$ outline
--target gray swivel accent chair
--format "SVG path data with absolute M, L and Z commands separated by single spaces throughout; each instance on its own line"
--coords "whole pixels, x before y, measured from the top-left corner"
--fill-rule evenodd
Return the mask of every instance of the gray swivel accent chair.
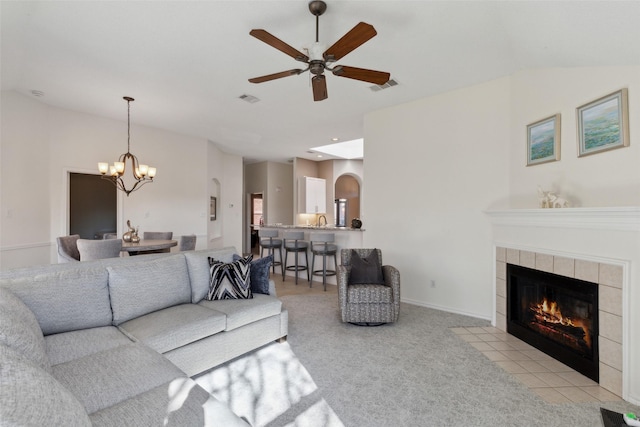
M 373 326 L 397 321 L 400 309 L 400 273 L 395 267 L 382 264 L 382 257 L 380 249 L 353 249 L 363 261 L 368 258 L 372 251 L 376 251 L 378 264 L 382 270 L 382 279 L 380 283 L 367 283 L 367 280 L 376 281 L 366 278 L 365 283 L 352 284 L 350 277 L 352 269 L 352 249 L 341 249 L 341 264 L 338 268 L 337 280 L 339 305 L 342 321 L 362 325 Z
M 58 263 L 79 262 L 80 260 L 80 254 L 78 250 L 77 242 L 80 236 L 76 234 L 74 235 L 66 236 L 62 236 L 57 238 L 57 243 Z
M 142 240 L 171 240 L 173 237 L 173 232 L 143 232 Z M 145 254 L 158 253 L 168 253 L 172 250 L 169 248 L 164 249 L 160 249 L 151 251 L 145 251 Z
M 281 273 L 283 273 L 282 258 L 282 247 L 283 243 L 282 239 L 278 238 L 279 234 L 278 230 L 268 230 L 262 229 L 257 233 L 259 233 L 260 245 L 261 249 L 260 258 L 264 257 L 265 248 L 270 256 L 271 254 L 273 258 L 272 265 L 272 271 L 275 275 L 275 266 L 280 264 L 281 268 Z M 278 249 L 279 257 L 278 261 L 275 258 L 275 250 Z
M 303 240 L 304 238 L 304 232 L 292 231 L 285 231 L 283 234 L 283 246 L 285 251 L 285 255 L 283 273 L 283 282 L 285 279 L 285 271 L 295 271 L 295 283 L 297 286 L 298 280 L 298 272 L 307 270 L 307 280 L 310 280 L 309 272 L 308 253 L 308 242 Z M 287 265 L 288 254 L 292 252 L 295 258 L 294 265 Z M 304 252 L 306 264 L 302 266 L 299 262 L 299 253 Z
M 195 250 L 197 236 L 194 234 L 190 235 L 183 235 L 180 237 L 179 246 L 179 250 L 182 251 L 190 251 Z
M 78 239 L 77 243 L 80 254 L 80 261 L 86 261 L 109 258 L 119 257 L 122 247 L 122 239 L 106 239 L 100 240 Z
M 337 256 L 337 246 L 333 243 L 335 238 L 334 233 L 310 233 L 311 250 L 312 254 L 311 275 L 311 280 L 314 275 L 321 275 L 323 278 L 323 283 L 324 291 L 326 291 L 326 280 L 327 276 L 336 276 Z M 316 256 L 322 256 L 322 269 L 315 270 L 315 262 Z M 333 257 L 333 269 L 327 269 L 327 257 Z M 309 281 L 311 287 L 312 285 L 312 280 Z

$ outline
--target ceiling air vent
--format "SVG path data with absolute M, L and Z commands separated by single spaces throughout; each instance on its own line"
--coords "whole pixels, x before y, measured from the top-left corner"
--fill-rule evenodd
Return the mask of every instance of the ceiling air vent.
M 260 101 L 260 99 L 254 96 L 246 94 L 244 94 L 238 97 L 241 99 L 249 103 L 255 103 Z
M 397 81 L 393 79 L 390 79 L 389 81 L 382 85 L 376 85 L 370 86 L 370 89 L 375 92 L 392 87 L 398 85 Z

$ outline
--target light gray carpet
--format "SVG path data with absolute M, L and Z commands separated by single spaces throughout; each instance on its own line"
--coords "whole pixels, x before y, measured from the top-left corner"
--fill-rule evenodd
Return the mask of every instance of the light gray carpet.
M 284 296 L 280 298 L 289 311 L 289 343 L 293 352 L 317 384 L 320 393 L 346 427 L 433 426 L 481 426 L 602 427 L 600 407 L 620 412 L 640 412 L 640 408 L 625 402 L 574 404 L 547 404 L 525 386 L 451 331 L 451 327 L 490 326 L 486 321 L 406 304 L 402 304 L 399 322 L 376 327 L 362 327 L 340 323 L 336 294 Z

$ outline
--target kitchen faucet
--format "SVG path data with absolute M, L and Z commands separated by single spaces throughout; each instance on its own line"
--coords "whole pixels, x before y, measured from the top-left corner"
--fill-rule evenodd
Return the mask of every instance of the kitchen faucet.
M 325 215 L 320 215 L 318 218 L 317 223 L 317 227 L 320 227 L 321 225 L 321 219 L 325 218 L 324 219 L 324 224 L 326 227 L 327 223 L 327 219 Z

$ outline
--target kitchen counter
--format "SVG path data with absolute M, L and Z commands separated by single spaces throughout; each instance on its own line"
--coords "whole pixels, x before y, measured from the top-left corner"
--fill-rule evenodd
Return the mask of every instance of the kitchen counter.
M 364 229 L 359 229 L 347 227 L 300 225 L 266 224 L 255 229 L 275 229 L 279 230 L 279 237 L 282 238 L 283 232 L 287 230 L 297 230 L 304 231 L 305 235 L 304 237 L 306 241 L 310 241 L 310 234 L 316 232 L 321 232 L 334 233 L 334 244 L 338 247 L 337 256 L 338 265 L 340 262 L 340 250 L 349 248 L 362 248 L 363 240 L 363 233 Z M 322 257 L 316 257 L 315 269 L 322 268 Z M 327 269 L 334 269 L 332 257 L 327 257 Z M 327 283 L 335 285 L 336 281 L 335 276 L 327 276 Z M 318 275 L 312 279 L 317 282 L 322 282 L 322 276 Z M 312 254 L 309 250 L 308 254 L 309 258 L 309 266 L 312 262 Z M 294 276 L 294 271 L 287 271 L 285 275 Z M 299 280 L 306 276 L 302 271 L 299 276 Z M 302 262 L 304 265 L 304 257 L 302 256 Z M 290 257 L 289 262 L 292 262 L 292 257 Z
M 337 232 L 342 231 L 350 231 L 361 232 L 366 230 L 362 228 L 357 229 L 349 227 L 338 227 L 330 225 L 331 226 L 301 225 L 294 225 L 272 224 L 266 224 L 268 225 L 256 226 L 254 227 L 257 229 L 263 228 L 268 229 L 274 229 L 272 228 L 280 229 L 297 229 L 325 231 Z

